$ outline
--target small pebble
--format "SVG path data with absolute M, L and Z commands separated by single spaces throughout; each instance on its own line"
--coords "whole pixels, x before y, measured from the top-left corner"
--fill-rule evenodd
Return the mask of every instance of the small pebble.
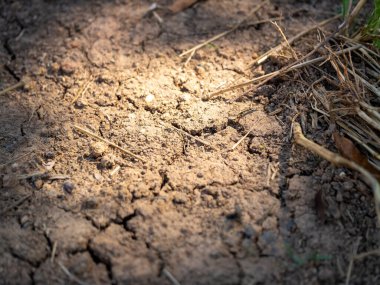
M 26 227 L 30 224 L 30 219 L 27 215 L 23 215 L 20 219 L 20 223 L 21 227 L 25 228 Z
M 99 162 L 99 167 L 102 169 L 112 169 L 114 167 L 116 158 L 112 155 L 106 155 L 102 157 L 100 163 Z
M 73 183 L 70 181 L 65 181 L 63 185 L 63 189 L 66 193 L 71 194 L 72 194 L 73 191 L 75 187 Z
M 39 180 L 34 181 L 34 185 L 36 189 L 40 190 L 43 186 L 43 181 L 41 179 L 37 179 Z
M 186 195 L 186 194 L 179 192 L 175 192 L 173 196 L 173 203 L 178 204 L 185 204 L 188 200 L 188 199 Z
M 102 142 L 95 142 L 90 145 L 90 156 L 95 157 L 93 158 L 98 158 L 102 156 L 106 151 L 107 149 L 107 145 Z
M 61 63 L 60 70 L 64 75 L 71 75 L 78 69 L 79 65 L 75 61 L 68 59 L 66 59 Z
M 155 96 L 151 94 L 148 94 L 145 99 L 145 100 L 147 103 L 151 103 L 153 100 L 154 102 Z
M 94 178 L 98 181 L 103 181 L 103 177 L 100 173 L 96 172 L 94 174 Z
M 49 160 L 49 159 L 53 159 L 55 156 L 54 152 L 50 151 L 46 151 L 48 152 L 45 152 L 44 157 L 45 155 L 45 158 Z

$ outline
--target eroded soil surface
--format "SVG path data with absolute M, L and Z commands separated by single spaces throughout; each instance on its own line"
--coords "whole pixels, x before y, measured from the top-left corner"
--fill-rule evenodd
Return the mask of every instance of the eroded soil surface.
M 244 92 L 240 89 L 205 101 L 201 98 L 234 78 L 255 76 L 277 69 L 288 59 L 280 56 L 253 70 L 244 69 L 250 61 L 284 39 L 272 23 L 250 24 L 266 18 L 284 17 L 279 23 L 288 38 L 339 11 L 339 1 L 271 1 L 236 31 L 196 52 L 188 63 L 178 54 L 216 34 L 224 31 L 243 18 L 261 1 L 242 0 L 202 1 L 192 7 L 174 15 L 164 10 L 156 10 L 162 21 L 148 12 L 150 1 L 10 1 L 0 0 L 0 90 L 12 85 L 25 76 L 30 78 L 29 84 L 0 97 L 0 157 L 1 161 L 0 198 L 0 284 L 173 284 L 172 276 L 182 284 L 344 284 L 352 252 L 356 248 L 358 253 L 376 249 L 380 244 L 371 192 L 358 176 L 345 169 L 335 168 L 292 142 L 290 126 L 296 112 L 294 106 L 304 106 L 306 122 L 310 123 L 305 86 L 297 85 L 295 76 L 274 80 L 256 92 L 237 100 L 229 100 Z M 354 262 L 349 284 L 378 284 L 380 276 L 380 261 L 375 255 Z M 305 131 L 308 136 L 326 147 L 334 148 L 324 125 L 308 126 Z M 142 162 L 76 130 L 74 126 L 78 126 L 133 152 L 147 161 Z M 298 51 L 310 50 L 317 38 L 315 34 L 297 43 Z M 322 218 L 316 206 L 316 196 L 325 201 Z M 180 129 L 210 144 L 206 145 L 174 129 Z M 250 130 L 250 134 L 234 149 L 230 149 Z M 172 1 L 157 1 L 164 7 Z

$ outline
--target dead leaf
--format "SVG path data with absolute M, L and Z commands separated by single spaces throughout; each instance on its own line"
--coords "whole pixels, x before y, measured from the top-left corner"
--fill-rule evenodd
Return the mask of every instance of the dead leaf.
M 346 158 L 354 162 L 360 166 L 364 168 L 371 173 L 379 180 L 380 180 L 380 171 L 373 166 L 373 165 L 369 163 L 368 158 L 363 155 L 353 143 L 352 141 L 345 137 L 341 136 L 338 132 L 334 132 L 333 134 L 333 138 L 335 142 L 337 148 L 341 155 Z
M 175 0 L 173 4 L 172 4 L 167 8 L 173 13 L 177 13 L 182 11 L 193 5 L 200 0 Z

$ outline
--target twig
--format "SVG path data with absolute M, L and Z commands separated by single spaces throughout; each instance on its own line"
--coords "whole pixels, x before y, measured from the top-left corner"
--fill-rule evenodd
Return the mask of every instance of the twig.
M 359 260 L 367 257 L 373 255 L 380 255 L 380 249 L 376 249 L 366 252 L 358 254 L 355 256 L 354 257 L 355 260 Z
M 330 18 L 318 23 L 310 28 L 307 29 L 299 33 L 293 37 L 288 40 L 287 42 L 283 42 L 275 47 L 266 52 L 262 55 L 257 58 L 252 62 L 248 65 L 247 69 L 251 68 L 252 66 L 261 64 L 267 60 L 271 54 L 275 53 L 279 51 L 286 46 L 289 45 L 289 46 L 294 42 L 303 36 L 314 30 L 323 26 L 339 18 L 340 16 L 341 15 L 337 15 L 331 18 Z
M 315 153 L 328 161 L 337 166 L 341 166 L 349 168 L 353 170 L 357 171 L 363 175 L 366 180 L 368 184 L 372 189 L 374 196 L 375 203 L 375 207 L 377 214 L 379 222 L 380 220 L 380 187 L 379 183 L 376 178 L 364 168 L 354 162 L 347 159 L 337 154 L 330 151 L 308 139 L 303 135 L 301 127 L 299 123 L 294 123 L 293 134 L 294 134 L 295 142 L 300 145 Z
M 264 1 L 253 9 L 247 16 L 236 24 L 230 29 L 221 33 L 202 43 L 197 45 L 190 49 L 180 54 L 179 56 L 182 57 L 190 53 L 194 52 L 199 49 L 205 46 L 210 43 L 219 39 L 226 35 L 230 34 L 231 33 L 237 29 L 249 18 L 256 12 L 264 6 L 268 1 L 269 0 L 266 0 Z
M 168 270 L 164 268 L 163 271 L 163 273 L 169 280 L 173 285 L 181 285 L 176 279 Z
M 16 89 L 24 86 L 25 84 L 26 83 L 22 80 L 17 83 L 9 87 L 4 89 L 5 90 L 0 91 L 0 96 L 5 94 Z
M 61 262 L 58 262 L 58 264 L 61 268 L 64 273 L 73 281 L 79 284 L 80 285 L 88 285 L 87 283 L 82 281 L 68 270 Z
M 27 195 L 22 198 L 18 200 L 10 206 L 9 206 L 1 211 L 0 214 L 0 216 L 4 214 L 15 207 L 19 206 L 20 205 L 32 196 L 32 194 L 29 194 Z
M 217 151 L 218 149 L 214 146 L 208 142 L 199 138 L 196 137 L 183 130 L 176 127 L 172 125 L 167 125 L 161 122 L 161 125 L 165 127 L 171 128 L 176 131 L 193 139 L 198 142 L 211 148 Z
M 133 157 L 143 162 L 147 162 L 145 159 L 133 153 L 126 149 L 121 147 L 116 144 L 101 137 L 83 128 L 76 125 L 74 125 L 74 128 L 78 131 L 89 136 L 101 141 Z

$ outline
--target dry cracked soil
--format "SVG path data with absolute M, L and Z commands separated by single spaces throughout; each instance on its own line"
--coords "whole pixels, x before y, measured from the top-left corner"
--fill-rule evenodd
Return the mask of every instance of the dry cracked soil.
M 282 112 L 275 112 L 289 93 L 300 94 L 294 104 L 304 104 L 307 100 L 289 78 L 281 78 L 270 82 L 255 93 L 240 100 L 228 100 L 242 93 L 239 89 L 204 102 L 202 97 L 232 79 L 276 70 L 284 59 L 279 57 L 254 70 L 244 69 L 250 61 L 284 39 L 272 23 L 256 23 L 264 19 L 281 17 L 281 25 L 288 38 L 339 11 L 339 1 L 270 1 L 237 30 L 197 51 L 188 62 L 178 56 L 181 52 L 229 28 L 249 13 L 261 1 L 255 0 L 204 0 L 179 13 L 173 14 L 163 9 L 148 13 L 151 1 L 0 0 L 0 91 L 28 76 L 24 87 L 0 96 L 0 284 L 331 284 L 344 284 L 353 250 L 359 253 L 375 249 L 379 246 L 379 234 L 371 193 L 360 177 L 346 169 L 337 168 L 291 142 L 291 106 Z M 353 262 L 350 284 L 380 284 L 380 261 L 375 255 Z M 322 145 L 334 147 L 323 125 L 307 131 L 307 135 Z M 143 161 L 82 132 L 76 125 L 141 157 Z M 325 205 L 321 216 L 316 199 L 322 190 Z M 163 0 L 156 2 L 164 8 L 172 2 Z M 306 38 L 297 45 L 306 47 L 311 38 Z

